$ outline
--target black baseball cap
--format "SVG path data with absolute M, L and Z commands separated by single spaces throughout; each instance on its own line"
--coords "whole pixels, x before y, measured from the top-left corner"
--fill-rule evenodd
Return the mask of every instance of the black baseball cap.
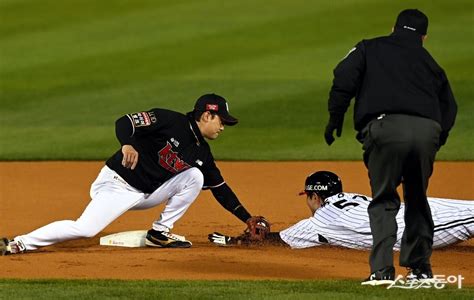
M 218 95 L 214 94 L 205 94 L 197 99 L 194 107 L 194 111 L 204 112 L 208 111 L 212 113 L 216 113 L 221 118 L 222 122 L 226 125 L 232 126 L 238 124 L 238 119 L 237 119 L 229 114 L 229 110 L 227 101 L 222 97 Z
M 428 26 L 428 17 L 424 13 L 417 9 L 405 9 L 398 15 L 395 26 L 396 29 L 412 31 L 417 33 L 421 35 L 426 35 Z

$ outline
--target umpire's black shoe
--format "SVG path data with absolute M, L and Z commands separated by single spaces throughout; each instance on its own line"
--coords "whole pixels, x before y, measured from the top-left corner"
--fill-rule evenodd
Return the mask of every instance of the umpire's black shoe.
M 407 274 L 405 279 L 407 283 L 435 283 L 436 281 L 433 276 L 432 269 L 431 271 L 431 266 L 428 265 L 414 268 L 407 268 L 408 270 L 408 274 Z
M 386 267 L 373 273 L 365 280 L 360 284 L 363 285 L 369 285 L 373 286 L 380 285 L 389 285 L 393 283 L 394 283 L 395 277 L 395 268 L 392 266 L 388 267 Z
M 168 232 L 162 231 L 158 231 L 151 229 L 147 233 L 145 241 L 146 246 L 154 247 L 173 248 L 189 248 L 193 245 L 190 241 L 186 240 L 182 237 Z

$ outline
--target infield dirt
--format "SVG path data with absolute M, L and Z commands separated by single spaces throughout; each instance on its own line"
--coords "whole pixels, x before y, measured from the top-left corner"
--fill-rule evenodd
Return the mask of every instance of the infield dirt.
M 369 252 L 331 247 L 322 247 L 299 250 L 292 250 L 286 247 L 246 247 L 224 248 L 211 245 L 207 240 L 207 234 L 216 231 L 230 235 L 238 235 L 245 229 L 244 224 L 222 208 L 209 191 L 201 194 L 185 215 L 175 226 L 173 232 L 184 235 L 194 243 L 191 249 L 122 248 L 99 246 L 99 237 L 115 232 L 148 229 L 161 212 L 163 205 L 145 211 L 129 211 L 115 221 L 95 238 L 65 242 L 25 254 L 0 257 L 0 278 L 81 278 L 140 279 L 198 279 L 211 280 L 234 279 L 316 279 L 343 278 L 362 279 L 369 274 L 368 259 Z M 52 221 L 77 218 L 89 202 L 89 188 L 102 166 L 103 162 L 1 162 L 0 167 L 0 235 L 10 237 L 29 232 Z M 345 191 L 370 195 L 367 172 L 362 162 L 217 162 L 224 176 L 241 201 L 252 214 L 265 216 L 272 222 L 272 231 L 279 231 L 310 215 L 303 197 L 297 196 L 307 175 L 316 170 L 331 170 L 339 174 L 343 181 Z M 430 182 L 429 196 L 462 199 L 474 199 L 473 174 L 474 166 L 473 162 L 437 162 Z M 436 274 L 451 275 L 462 275 L 466 284 L 474 285 L 474 239 L 433 252 L 432 259 L 433 269 Z M 397 274 L 405 274 L 406 270 L 397 266 Z

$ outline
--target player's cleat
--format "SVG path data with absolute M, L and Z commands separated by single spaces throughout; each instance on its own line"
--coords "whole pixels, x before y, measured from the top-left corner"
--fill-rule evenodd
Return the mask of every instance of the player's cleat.
M 1 238 L 0 241 L 0 248 L 1 254 L 2 256 L 8 254 L 10 252 L 9 249 L 8 245 L 9 243 L 8 239 L 4 238 Z
M 360 284 L 363 285 L 369 285 L 373 286 L 382 285 L 389 285 L 393 283 L 394 283 L 395 277 L 395 270 L 393 266 L 389 266 L 391 267 L 386 267 L 380 270 L 373 273 L 365 280 Z
M 152 229 L 147 232 L 145 243 L 146 245 L 152 247 L 175 248 L 188 248 L 192 246 L 192 243 L 189 241 L 184 239 L 184 237 L 173 234 L 168 232 L 162 231 L 157 231 Z
M 408 273 L 405 278 L 406 282 L 409 283 L 436 283 L 436 279 L 433 278 L 433 274 L 431 268 L 432 267 L 425 267 L 423 268 L 406 268 L 408 269 Z
M 2 256 L 5 255 L 15 254 L 25 252 L 26 248 L 22 242 L 13 240 L 10 241 L 6 238 L 1 238 L 0 241 L 0 251 Z

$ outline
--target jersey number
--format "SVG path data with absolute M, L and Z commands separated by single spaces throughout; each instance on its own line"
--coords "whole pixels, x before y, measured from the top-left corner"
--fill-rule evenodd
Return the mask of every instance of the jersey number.
M 348 200 L 344 199 L 342 199 L 332 204 L 336 207 L 340 209 L 343 209 L 350 206 L 356 207 L 360 205 L 359 203 L 355 202 L 349 202 Z M 358 199 L 356 198 L 360 198 L 363 200 L 368 201 L 367 197 L 360 195 L 355 195 L 351 198 L 354 200 Z M 345 196 L 344 193 L 341 193 L 337 196 L 340 198 L 344 197 Z
M 345 200 L 346 199 L 338 201 L 333 204 L 334 206 L 340 209 L 343 209 L 347 207 L 352 206 L 356 207 L 360 205 L 359 204 L 354 202 L 347 202 L 349 201 Z

